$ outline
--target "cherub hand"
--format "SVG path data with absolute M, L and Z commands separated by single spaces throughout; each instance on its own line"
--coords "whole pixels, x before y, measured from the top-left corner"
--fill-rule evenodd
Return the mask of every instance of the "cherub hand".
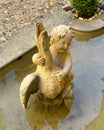
M 58 81 L 62 81 L 64 77 L 64 72 L 62 71 L 58 71 L 56 72 L 56 76 L 58 80 Z
M 39 65 L 44 65 L 45 63 L 45 58 L 44 57 L 39 55 L 40 54 L 35 54 L 34 56 L 33 54 L 32 60 L 34 64 Z
M 39 65 L 44 65 L 45 63 L 45 58 L 43 56 L 39 56 L 38 58 L 39 62 Z

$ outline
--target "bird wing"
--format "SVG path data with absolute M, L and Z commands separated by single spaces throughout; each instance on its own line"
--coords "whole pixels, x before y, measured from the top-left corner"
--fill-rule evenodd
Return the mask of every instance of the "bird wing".
M 30 95 L 38 91 L 39 85 L 39 80 L 40 80 L 39 76 L 35 73 L 30 73 L 32 74 L 27 75 L 23 80 L 20 87 L 20 98 L 22 106 L 25 108 L 27 107 L 27 105 Z

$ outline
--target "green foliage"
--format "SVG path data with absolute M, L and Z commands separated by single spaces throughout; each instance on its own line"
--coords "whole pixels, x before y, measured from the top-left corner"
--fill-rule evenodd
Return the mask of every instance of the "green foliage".
M 98 0 L 71 0 L 71 2 L 73 6 L 74 10 L 78 12 L 78 15 L 79 17 L 88 18 L 94 15 L 95 12 L 97 8 Z

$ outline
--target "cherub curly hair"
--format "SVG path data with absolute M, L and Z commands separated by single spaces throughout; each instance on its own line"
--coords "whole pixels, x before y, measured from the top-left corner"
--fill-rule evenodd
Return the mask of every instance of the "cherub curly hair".
M 55 27 L 54 27 L 52 31 L 51 30 L 50 42 L 51 46 L 54 42 L 56 42 L 60 39 L 65 37 L 67 35 L 71 35 L 69 36 L 73 38 L 74 36 L 74 34 L 71 28 L 69 27 L 71 26 L 64 25 L 60 25 Z

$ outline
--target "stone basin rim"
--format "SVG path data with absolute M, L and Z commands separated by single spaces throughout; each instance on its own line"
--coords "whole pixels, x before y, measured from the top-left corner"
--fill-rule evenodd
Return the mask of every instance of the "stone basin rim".
M 95 32 L 96 31 L 100 30 L 104 28 L 104 26 L 102 27 L 101 27 L 95 30 L 94 29 L 89 31 L 90 30 L 80 30 L 73 27 L 71 27 L 72 29 L 78 32 L 87 33 Z
M 94 19 L 87 21 L 89 20 L 85 21 L 81 20 L 76 18 L 72 16 L 72 20 L 73 18 L 72 22 L 69 23 L 72 29 L 77 31 L 84 32 L 93 32 L 104 28 L 104 13 L 103 13 Z

